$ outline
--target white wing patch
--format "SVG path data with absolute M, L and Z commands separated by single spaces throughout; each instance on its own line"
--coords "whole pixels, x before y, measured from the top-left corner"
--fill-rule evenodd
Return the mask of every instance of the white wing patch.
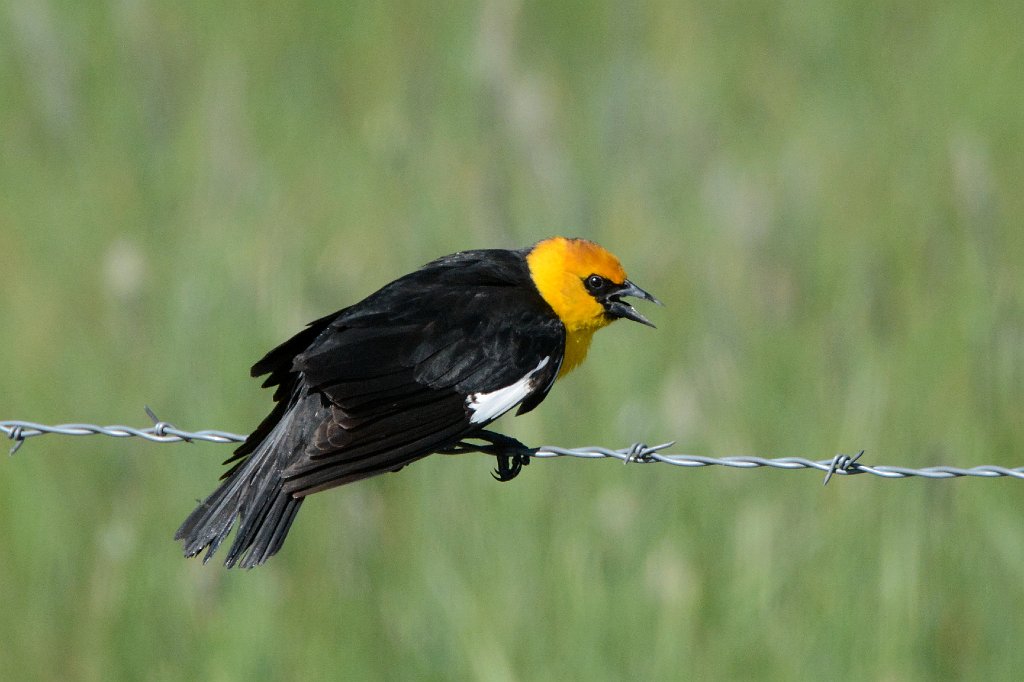
M 472 412 L 469 422 L 475 424 L 488 422 L 497 418 L 525 399 L 535 387 L 532 378 L 548 364 L 550 357 L 545 357 L 535 368 L 513 384 L 488 393 L 478 393 L 470 394 L 466 399 L 467 406 Z

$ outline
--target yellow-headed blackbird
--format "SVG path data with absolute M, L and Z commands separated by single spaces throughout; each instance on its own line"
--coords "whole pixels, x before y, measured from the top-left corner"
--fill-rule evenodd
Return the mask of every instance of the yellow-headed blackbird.
M 223 477 L 223 483 L 191 513 L 175 534 L 189 558 L 208 548 L 207 561 L 239 518 L 239 527 L 225 565 L 258 566 L 279 550 L 305 495 L 395 470 L 468 437 L 503 438 L 482 429 L 518 404 L 520 415 L 540 404 L 556 380 L 584 360 L 594 332 L 620 317 L 654 326 L 622 298 L 630 296 L 657 302 L 654 297 L 629 281 L 617 258 L 592 241 L 554 237 L 520 250 L 473 250 L 442 257 L 389 284 L 357 304 L 322 318 L 273 350 L 252 367 L 252 376 L 270 375 L 262 386 L 276 386 L 274 409 L 227 461 L 236 463 Z M 516 474 L 522 461 L 499 457 L 499 480 L 507 480 Z

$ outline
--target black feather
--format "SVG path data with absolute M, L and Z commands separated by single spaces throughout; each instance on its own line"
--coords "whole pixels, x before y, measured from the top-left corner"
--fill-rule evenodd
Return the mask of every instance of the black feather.
M 491 392 L 517 382 L 548 358 L 543 370 L 531 379 L 531 393 L 522 401 L 520 411 L 531 409 L 542 401 L 556 376 L 564 350 L 565 328 L 532 284 L 524 251 L 469 251 L 441 258 L 389 284 L 357 304 L 320 319 L 268 353 L 251 368 L 254 376 L 269 375 L 263 385 L 275 388 L 275 407 L 228 461 L 234 463 L 220 486 L 189 516 L 176 533 L 189 557 L 207 549 L 206 560 L 217 550 L 238 518 L 239 528 L 224 563 L 246 567 L 257 566 L 279 550 L 306 494 L 398 469 L 486 427 L 487 422 L 472 423 L 466 396 Z

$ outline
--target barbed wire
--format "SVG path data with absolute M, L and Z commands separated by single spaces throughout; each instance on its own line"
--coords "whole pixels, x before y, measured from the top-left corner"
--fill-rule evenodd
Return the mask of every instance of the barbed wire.
M 659 463 L 691 468 L 713 466 L 746 469 L 766 467 L 785 470 L 812 469 L 825 473 L 823 484 L 827 484 L 833 475 L 871 474 L 885 479 L 902 479 L 914 477 L 929 479 L 947 479 L 965 477 L 994 478 L 1005 477 L 1024 479 L 1024 467 L 1010 468 L 992 465 L 984 465 L 967 468 L 944 466 L 917 468 L 882 465 L 870 465 L 859 462 L 864 450 L 854 455 L 838 454 L 829 459 L 813 460 L 800 457 L 765 458 L 752 456 L 711 457 L 685 454 L 664 454 L 664 450 L 675 445 L 674 441 L 651 446 L 639 442 L 620 450 L 596 446 L 569 448 L 547 445 L 536 448 L 518 447 L 511 454 L 506 447 L 503 453 L 541 459 L 568 457 L 587 459 L 616 459 L 628 464 L 633 463 L 642 464 Z M 119 425 L 104 426 L 80 423 L 49 425 L 17 420 L 0 421 L 0 431 L 14 442 L 9 451 L 12 456 L 29 438 L 50 434 L 70 436 L 101 435 L 120 438 L 135 437 L 159 443 L 204 441 L 218 443 L 239 443 L 246 439 L 246 435 L 217 430 L 186 431 L 158 419 L 151 409 L 146 406 L 145 411 L 153 422 L 152 426 L 141 428 Z M 448 454 L 479 452 L 496 455 L 493 445 L 474 444 L 471 437 L 447 449 Z

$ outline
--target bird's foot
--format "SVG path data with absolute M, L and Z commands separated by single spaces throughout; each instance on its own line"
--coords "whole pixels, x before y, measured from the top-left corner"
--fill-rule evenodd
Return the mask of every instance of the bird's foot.
M 446 447 L 438 449 L 438 453 L 451 455 L 478 452 L 495 456 L 497 461 L 497 467 L 492 473 L 492 477 L 501 482 L 506 482 L 512 480 L 519 474 L 523 466 L 529 465 L 531 455 L 535 453 L 537 449 L 531 448 L 514 438 L 491 431 L 482 430 L 469 436 Z M 479 445 L 471 441 L 484 441 L 487 445 Z
M 515 453 L 510 455 L 504 453 L 502 454 L 497 454 L 497 467 L 492 473 L 492 477 L 501 482 L 508 482 L 515 478 L 520 472 L 523 466 L 528 465 L 530 461 L 528 454 Z
M 490 431 L 482 431 L 474 434 L 473 438 L 485 441 L 490 444 L 484 451 L 495 456 L 497 460 L 497 467 L 492 473 L 493 477 L 500 482 L 512 481 L 521 471 L 522 467 L 530 464 L 530 455 L 533 451 L 522 442 L 509 436 Z

